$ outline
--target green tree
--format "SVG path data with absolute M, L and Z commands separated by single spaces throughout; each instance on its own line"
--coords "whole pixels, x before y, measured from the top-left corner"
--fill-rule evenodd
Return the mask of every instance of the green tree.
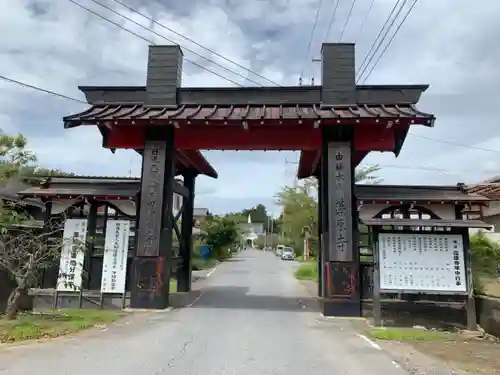
M 36 160 L 36 156 L 33 152 L 26 150 L 27 138 L 20 134 L 15 136 L 1 135 L 0 138 L 0 182 L 4 183 L 14 179 L 20 179 L 23 172 L 23 168 L 34 168 Z
M 292 246 L 299 256 L 303 250 L 303 242 L 306 231 L 309 235 L 311 255 L 314 256 L 317 254 L 319 240 L 317 236 L 318 230 L 318 207 L 317 202 L 318 182 L 316 178 L 312 177 L 304 180 L 302 186 L 294 187 L 289 187 L 285 186 L 277 195 L 277 202 L 282 208 L 282 214 L 276 223 L 279 230 L 283 235 L 283 240 L 284 244 Z M 356 169 L 355 182 L 371 181 L 373 183 L 380 183 L 380 179 L 373 175 L 373 174 L 381 169 L 378 165 L 361 168 Z
M 268 232 L 269 222 L 270 217 L 268 214 L 266 207 L 262 204 L 259 204 L 254 207 L 242 210 L 242 211 L 234 213 L 230 213 L 225 216 L 232 219 L 237 223 L 243 226 L 248 222 L 248 216 L 250 216 L 252 223 L 259 223 L 263 224 L 263 229 Z
M 36 285 L 41 270 L 59 258 L 62 244 L 59 234 L 60 230 L 60 222 L 52 224 L 47 224 L 42 232 L 28 226 L 33 219 L 26 214 L 21 206 L 0 200 L 0 269 L 7 272 L 17 284 L 9 297 L 6 316 L 11 319 L 17 316 L 20 300 L 27 295 L 28 289 Z M 58 175 L 70 175 L 62 171 L 36 167 L 37 158 L 34 153 L 26 149 L 28 139 L 20 134 L 14 136 L 0 135 L 0 183 L 3 187 L 10 186 L 17 188 L 24 183 L 34 182 L 37 176 Z
M 314 197 L 307 193 L 307 188 L 301 186 L 297 187 L 285 187 L 277 195 L 277 202 L 282 208 L 283 213 L 281 223 L 284 240 L 285 244 L 293 247 L 297 255 L 302 254 L 304 237 L 306 230 L 311 236 L 311 242 L 314 242 L 315 237 L 318 230 L 317 225 L 317 203 Z M 311 246 L 312 256 L 317 250 Z
M 484 280 L 493 279 L 497 278 L 500 265 L 500 244 L 489 239 L 486 234 L 479 232 L 470 237 L 470 245 L 469 247 L 472 260 L 474 290 L 476 294 L 485 294 Z
M 372 166 L 360 167 L 356 168 L 355 173 L 355 182 L 368 182 L 374 184 L 380 184 L 383 180 L 378 177 L 373 175 L 375 173 L 381 170 L 379 165 L 370 165 Z
M 206 244 L 212 246 L 212 255 L 218 259 L 228 256 L 228 251 L 238 240 L 239 236 L 237 224 L 235 221 L 230 218 L 223 216 L 212 216 L 203 222 L 202 229 L 204 232 L 201 236 Z
M 253 223 L 262 223 L 266 224 L 268 220 L 268 216 L 266 207 L 262 204 L 258 204 L 258 205 L 249 209 L 246 209 L 242 211 L 242 215 L 247 217 L 247 219 L 249 214 Z
M 21 181 L 33 182 L 33 178 L 39 177 L 58 176 L 72 176 L 75 174 L 56 169 L 47 169 L 36 165 L 37 158 L 34 152 L 26 149 L 27 143 L 27 139 L 23 134 L 13 136 L 5 135 L 0 135 L 0 183 L 5 184 L 10 182 Z

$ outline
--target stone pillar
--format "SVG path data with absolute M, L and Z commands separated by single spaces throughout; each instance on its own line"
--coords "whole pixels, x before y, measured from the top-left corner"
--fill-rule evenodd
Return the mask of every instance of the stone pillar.
M 170 281 L 172 266 L 172 250 L 173 222 L 172 207 L 173 209 L 175 151 L 174 146 L 174 127 L 152 127 L 145 130 L 145 145 L 144 149 L 141 179 L 141 190 L 138 219 L 136 232 L 137 240 L 136 250 L 133 267 L 133 278 L 131 290 L 131 308 L 163 309 L 169 306 Z
M 354 191 L 353 136 L 353 129 L 348 127 L 323 128 L 322 163 L 321 167 L 322 227 L 322 252 L 323 312 L 325 316 L 361 316 L 359 267 L 358 225 L 356 201 L 353 195 Z
M 190 173 L 184 175 L 184 186 L 187 188 L 189 196 L 184 198 L 184 204 L 182 216 L 181 233 L 181 245 L 180 252 L 181 264 L 178 271 L 178 292 L 187 292 L 191 291 L 192 259 L 192 239 L 194 220 L 193 221 L 195 190 L 195 182 L 196 174 Z

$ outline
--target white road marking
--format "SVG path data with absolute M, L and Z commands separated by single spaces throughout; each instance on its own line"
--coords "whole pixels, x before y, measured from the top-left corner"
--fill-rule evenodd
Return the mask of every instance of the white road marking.
M 194 301 L 187 305 L 186 307 L 191 307 L 203 296 L 204 292 L 202 291 L 201 291 L 199 296 L 196 297 Z M 207 278 L 210 277 L 217 268 L 217 264 L 216 266 L 214 266 L 212 270 L 206 275 Z
M 203 296 L 204 292 L 200 292 L 200 295 L 196 297 L 194 301 L 187 305 L 186 307 L 191 307 Z
M 395 366 L 396 368 L 400 368 L 400 366 L 394 359 L 392 362 Z
M 210 277 L 217 268 L 217 266 L 215 266 L 207 275 L 206 277 L 208 277 L 206 278 Z
M 374 348 L 378 350 L 382 350 L 382 349 L 378 344 L 371 340 L 367 337 L 366 336 L 361 334 L 357 334 L 358 336 L 368 343 Z

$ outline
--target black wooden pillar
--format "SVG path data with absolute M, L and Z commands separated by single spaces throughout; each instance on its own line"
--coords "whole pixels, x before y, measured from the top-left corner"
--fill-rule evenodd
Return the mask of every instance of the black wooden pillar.
M 354 149 L 353 145 L 354 131 L 352 127 L 337 126 L 323 129 L 323 135 L 321 173 L 321 200 L 322 252 L 321 256 L 323 293 L 323 315 L 328 316 L 361 316 L 359 269 L 358 223 L 356 201 L 354 194 L 354 178 L 355 174 L 353 161 Z
M 184 185 L 188 191 L 188 197 L 184 197 L 185 201 L 183 206 L 181 230 L 180 251 L 181 264 L 178 270 L 178 292 L 189 292 L 191 289 L 192 261 L 192 241 L 194 204 L 195 192 L 195 181 L 196 175 L 193 173 L 187 173 L 183 175 L 184 181 Z
M 98 205 L 96 201 L 90 200 L 89 205 L 87 228 L 86 247 L 86 252 L 84 260 L 84 277 L 82 283 L 84 289 L 89 289 L 91 274 L 92 261 L 92 257 L 94 249 L 94 244 L 96 233 L 97 221 Z
M 172 265 L 173 207 L 175 150 L 174 145 L 174 128 L 170 126 L 166 127 L 157 127 L 146 128 L 141 179 L 141 189 L 138 220 L 136 232 L 137 241 L 133 267 L 133 277 L 131 291 L 131 308 L 163 309 L 169 306 L 170 281 Z
M 318 297 L 323 297 L 323 274 L 322 251 L 322 211 L 323 203 L 322 205 L 323 198 L 322 193 L 322 189 L 321 172 L 317 175 L 318 187 L 317 193 L 318 195 L 318 213 L 317 211 L 318 219 L 318 241 L 317 256 L 318 278 Z
M 467 289 L 466 304 L 466 314 L 467 330 L 477 330 L 477 317 L 474 293 L 472 262 L 470 250 L 470 243 L 469 228 L 462 228 L 461 233 L 463 238 L 464 252 L 464 259 L 466 274 Z M 463 220 L 463 209 L 466 207 L 463 205 L 455 205 L 454 209 L 455 211 L 455 220 Z

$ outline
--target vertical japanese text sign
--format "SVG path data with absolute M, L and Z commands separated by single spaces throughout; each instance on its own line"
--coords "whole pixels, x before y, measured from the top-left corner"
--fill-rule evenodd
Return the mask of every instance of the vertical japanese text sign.
M 138 234 L 136 255 L 140 256 L 159 256 L 159 250 L 162 214 L 164 182 L 166 149 L 166 143 L 161 141 L 146 141 L 145 147 L 143 155 L 141 195 L 141 199 Z
M 101 293 L 125 293 L 127 265 L 127 260 L 129 244 L 130 228 L 130 221 L 126 220 L 108 220 L 106 226 L 106 230 L 101 286 Z
M 64 224 L 63 241 L 61 250 L 60 265 L 57 286 L 57 291 L 78 291 L 82 284 L 83 265 L 85 254 L 85 244 L 87 232 L 87 219 L 67 219 Z
M 352 184 L 351 155 L 351 148 L 349 143 L 345 142 L 334 142 L 328 144 L 328 184 L 329 224 L 330 228 L 329 235 L 329 261 L 345 262 L 349 262 L 353 261 L 353 234 L 352 229 L 353 225 L 352 210 Z

